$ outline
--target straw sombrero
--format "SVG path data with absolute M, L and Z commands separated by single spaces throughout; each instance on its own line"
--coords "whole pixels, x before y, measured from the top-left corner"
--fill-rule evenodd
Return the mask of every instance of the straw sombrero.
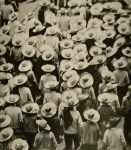
M 79 101 L 76 94 L 73 90 L 66 90 L 68 91 L 64 91 L 62 94 L 62 100 L 66 105 L 66 107 L 72 107 L 78 104 L 79 102 Z
M 103 21 L 106 23 L 111 24 L 115 22 L 115 17 L 113 13 L 106 13 L 103 17 Z
M 2 105 L 3 107 L 5 103 L 6 103 L 4 99 L 5 98 L 0 97 L 0 108 Z
M 126 18 L 124 17 L 120 17 L 117 21 L 117 25 L 118 23 L 119 25 L 125 23 L 129 24 L 127 23 L 131 22 Z
M 27 41 L 27 44 L 33 46 L 37 43 L 37 37 L 35 36 L 30 37 Z
M 74 66 L 75 71 L 76 70 L 80 70 L 85 69 L 89 66 L 89 63 L 81 61 L 77 62 Z
M 122 49 L 122 52 L 124 56 L 131 57 L 131 48 L 129 47 L 125 47 L 127 48 Z
M 6 52 L 7 51 L 5 46 L 1 44 L 0 45 L 0 56 L 4 55 Z
M 72 36 L 72 40 L 75 42 L 81 42 L 85 40 L 85 36 L 80 34 L 75 34 L 77 35 Z
M 16 139 L 12 142 L 11 147 L 12 150 L 28 150 L 29 149 L 29 145 L 28 144 L 25 140 L 21 139 L 17 138 L 19 139 Z
M 74 41 L 70 39 L 65 39 L 61 41 L 60 42 L 60 47 L 64 48 L 64 49 L 68 48 L 66 49 L 71 48 L 72 48 L 74 44 Z
M 46 120 L 44 119 L 40 120 L 36 120 L 36 124 L 41 128 L 45 130 L 50 131 L 51 129 L 49 125 L 48 125 Z
M 98 55 L 94 57 L 93 58 L 90 62 L 90 64 L 96 65 L 104 63 L 106 60 L 106 56 L 104 55 Z
M 71 59 L 74 55 L 74 51 L 71 49 L 63 49 L 61 52 L 62 57 L 66 59 Z
M 48 50 L 44 51 L 42 55 L 42 59 L 46 61 L 52 60 L 54 56 L 55 55 L 54 50 L 46 51 Z
M 71 77 L 67 79 L 67 87 L 71 88 L 75 86 L 78 82 L 80 77 L 79 76 L 77 73 L 76 75 L 74 75 Z
M 92 109 L 87 109 L 89 110 L 85 110 L 83 114 L 84 117 L 88 120 L 94 123 L 98 122 L 100 120 L 100 116 L 98 112 L 96 110 Z
M 5 25 L 3 26 L 2 26 L 0 30 L 2 31 L 2 34 L 6 34 L 9 33 L 9 32 L 11 28 L 11 26 L 9 25 Z
M 21 85 L 25 83 L 26 83 L 26 82 L 28 79 L 27 75 L 23 74 L 18 74 L 20 75 L 15 76 L 13 80 L 15 85 Z
M 17 12 L 14 12 L 9 15 L 9 19 L 10 21 L 14 21 L 16 18 L 17 20 L 18 14 Z
M 82 88 L 87 88 L 93 85 L 94 81 L 93 77 L 90 73 L 86 72 L 85 72 L 81 74 L 80 78 L 79 83 Z
M 123 37 L 121 37 L 117 39 L 116 40 L 114 43 L 113 47 L 120 47 L 126 43 L 126 39 Z
M 6 115 L 0 115 L 0 129 L 6 127 L 11 123 L 11 119 L 10 116 Z
M 102 54 L 102 49 L 100 47 L 96 46 L 92 46 L 89 51 L 90 55 L 94 57 L 95 56 Z
M 86 38 L 89 39 L 96 39 L 97 35 L 97 31 L 93 28 L 88 30 L 87 30 L 85 34 Z
M 0 44 L 4 45 L 4 46 L 8 44 L 10 41 L 10 36 L 6 35 L 7 34 L 2 34 L 0 37 Z
M 22 25 L 17 26 L 15 29 L 15 33 L 19 33 L 24 31 L 26 28 L 26 26 L 25 26 L 21 24 Z
M 77 44 L 74 48 L 73 50 L 75 54 L 82 53 L 87 53 L 88 54 L 87 48 L 85 44 Z
M 110 83 L 106 84 L 106 89 L 105 87 L 104 92 L 106 92 L 110 91 L 114 89 L 119 85 L 117 84 Z
M 113 100 L 113 96 L 111 94 L 105 93 L 101 93 L 103 94 L 99 94 L 97 99 L 98 99 L 99 102 L 109 104 L 107 103 L 111 103 Z
M 21 46 L 25 43 L 24 42 L 21 38 L 17 39 L 18 38 L 13 38 L 12 43 L 14 46 Z
M 45 88 L 47 89 L 51 89 L 56 87 L 60 84 L 59 83 L 58 81 L 47 81 L 44 85 Z
M 10 63 L 5 63 L 1 65 L 0 66 L 0 71 L 8 72 L 9 71 L 14 67 L 14 65 Z
M 103 4 L 104 9 L 109 10 L 111 10 L 113 6 L 111 2 L 107 2 Z
M 88 22 L 87 29 L 90 29 L 100 27 L 103 23 L 103 21 L 97 18 L 91 18 Z
M 106 48 L 106 55 L 108 58 L 116 54 L 118 50 L 118 48 L 116 47 L 110 47 L 110 46 Z
M 39 49 L 41 53 L 45 52 L 46 51 L 51 51 L 49 50 L 53 51 L 53 49 L 48 45 L 44 44 L 39 48 L 41 49 Z
M 77 19 L 74 25 L 75 28 L 80 30 L 84 28 L 86 28 L 86 20 L 82 18 L 78 18 L 80 19 Z
M 125 68 L 127 65 L 127 61 L 121 58 L 120 59 L 116 59 L 113 63 L 113 66 L 117 68 Z
M 14 131 L 13 133 L 13 129 L 8 127 L 9 128 L 4 128 L 0 133 L 0 142 L 4 142 L 9 140 L 13 135 Z
M 106 44 L 103 43 L 103 41 L 99 40 L 95 42 L 95 45 L 101 48 L 106 48 L 107 47 Z
M 27 60 L 25 60 L 21 62 L 18 68 L 19 71 L 24 72 L 31 70 L 32 66 L 32 65 L 31 61 Z
M 56 104 L 53 103 L 53 102 L 50 102 L 46 103 L 42 106 L 41 111 L 42 116 L 44 116 L 46 118 L 50 118 L 56 114 L 57 112 L 57 108 Z
M 103 23 L 102 26 L 105 30 L 114 30 L 114 25 L 110 25 L 107 23 Z
M 33 31 L 34 33 L 42 31 L 44 28 L 45 30 L 45 26 L 44 26 L 40 24 L 41 25 L 37 25 L 35 28 L 34 30 L 33 28 Z
M 73 69 L 74 65 L 71 61 L 66 60 L 62 60 L 60 63 L 60 70 L 64 72 L 68 71 Z
M 29 57 L 29 58 L 34 56 L 36 52 L 36 50 L 33 46 L 27 45 L 22 48 L 22 53 L 25 57 Z
M 118 32 L 121 34 L 126 35 L 131 34 L 131 29 L 130 25 L 126 23 L 123 23 L 119 25 L 118 28 Z
M 46 30 L 46 33 L 50 35 L 53 35 L 59 32 L 59 29 L 57 27 L 53 26 L 50 27 L 49 26 Z
M 12 103 L 10 104 L 16 103 L 19 99 L 19 95 L 15 94 L 11 94 L 4 97 L 4 98 L 7 103 Z
M 112 38 L 116 35 L 116 31 L 114 30 L 105 30 L 104 32 L 105 34 L 105 38 Z
M 62 77 L 63 80 L 66 81 L 70 78 L 78 74 L 77 73 L 75 70 L 71 70 L 66 72 L 65 72 Z
M 90 9 L 90 11 L 92 15 L 96 15 L 96 16 L 101 14 L 101 13 L 103 9 L 103 5 L 101 3 L 97 3 L 93 5 Z
M 45 64 L 47 65 L 44 65 L 40 68 L 45 72 L 46 72 L 50 73 L 54 71 L 56 67 L 55 66 L 50 64 Z
M 39 105 L 37 103 L 33 102 L 31 102 L 24 104 L 21 108 L 22 112 L 30 114 L 34 114 L 39 112 Z

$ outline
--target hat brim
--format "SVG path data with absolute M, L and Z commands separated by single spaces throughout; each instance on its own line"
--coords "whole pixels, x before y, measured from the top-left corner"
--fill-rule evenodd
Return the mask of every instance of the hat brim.
M 113 84 L 112 89 L 108 89 L 107 87 L 102 91 L 107 92 L 114 89 L 119 85 L 117 84 Z
M 4 128 L 0 133 L 0 142 L 4 142 L 10 139 L 13 135 L 13 133 L 14 133 L 12 128 Z M 6 138 L 3 137 L 2 134 L 3 131 L 5 131 L 9 133 L 9 136 Z

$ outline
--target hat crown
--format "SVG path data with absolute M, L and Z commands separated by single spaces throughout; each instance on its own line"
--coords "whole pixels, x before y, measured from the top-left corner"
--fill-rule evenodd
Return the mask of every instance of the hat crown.
M 83 64 L 78 64 L 78 67 L 79 69 L 83 67 Z
M 3 68 L 5 70 L 9 69 L 8 68 L 8 65 L 4 65 Z
M 29 65 L 26 63 L 22 63 L 22 67 L 27 67 Z
M 9 137 L 9 134 L 6 130 L 3 134 L 2 132 L 2 136 L 5 138 Z
M 5 119 L 4 115 L 0 115 L 0 123 L 4 122 L 5 120 Z
M 31 106 L 29 106 L 25 108 L 27 112 L 29 112 L 34 108 Z
M 67 65 L 66 64 L 65 69 L 69 69 L 70 67 L 71 66 Z
M 107 36 L 111 36 L 111 32 L 107 32 Z
M 22 77 L 21 79 L 16 80 L 18 81 L 18 83 L 22 83 L 23 81 Z
M 32 40 L 33 41 L 29 41 L 28 44 L 31 45 L 35 42 Z
M 70 107 L 74 106 L 74 102 L 75 101 L 71 100 L 67 102 L 69 107 Z
M 16 145 L 15 148 L 17 150 L 22 150 L 23 149 L 23 145 Z
M 47 106 L 49 107 L 45 108 L 45 110 L 48 114 L 51 110 L 51 107 Z
M 93 32 L 90 32 L 89 35 L 91 38 L 93 36 Z
M 15 100 L 15 98 L 13 97 L 9 97 L 9 101 L 12 102 L 16 101 Z
M 2 43 L 0 44 L 4 44 L 5 40 L 6 39 L 2 39 L 0 42 Z
M 65 53 L 66 58 L 67 57 L 70 57 L 71 55 L 71 53 Z
M 46 56 L 46 58 L 50 58 L 51 56 L 51 54 L 49 52 Z
M 126 51 L 127 54 L 130 54 L 131 52 L 130 48 L 129 50 L 128 48 Z
M 121 60 L 119 63 L 118 61 L 118 66 L 121 66 L 119 67 L 123 66 L 123 62 Z
M 96 49 L 92 52 L 95 54 L 98 54 L 98 49 Z
M 80 25 L 83 23 L 80 21 L 78 21 L 77 24 Z
M 108 99 L 109 98 L 105 97 L 102 99 L 102 103 L 106 103 Z
M 77 82 L 76 81 L 75 79 L 71 81 L 72 86 L 73 85 Z
M 69 42 L 66 42 L 65 45 L 66 47 L 69 46 Z
M 90 78 L 87 77 L 83 78 L 84 83 L 85 82 L 88 82 L 90 80 L 88 79 Z
M 94 113 L 92 112 L 91 112 L 87 114 L 89 119 L 92 119 L 94 117 Z

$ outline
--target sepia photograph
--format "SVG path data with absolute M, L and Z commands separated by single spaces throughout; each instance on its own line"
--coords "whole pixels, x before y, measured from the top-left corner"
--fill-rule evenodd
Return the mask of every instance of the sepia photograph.
M 0 150 L 131 150 L 131 0 L 0 0 Z

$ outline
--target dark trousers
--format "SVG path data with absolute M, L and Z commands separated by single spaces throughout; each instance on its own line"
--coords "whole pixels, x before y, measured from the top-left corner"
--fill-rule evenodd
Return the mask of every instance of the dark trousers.
M 81 150 L 98 150 L 98 146 L 96 145 L 84 144 L 81 146 Z
M 72 145 L 74 141 L 75 150 L 76 149 L 80 146 L 80 139 L 78 134 L 64 134 L 65 144 L 65 146 L 66 150 L 72 150 Z

